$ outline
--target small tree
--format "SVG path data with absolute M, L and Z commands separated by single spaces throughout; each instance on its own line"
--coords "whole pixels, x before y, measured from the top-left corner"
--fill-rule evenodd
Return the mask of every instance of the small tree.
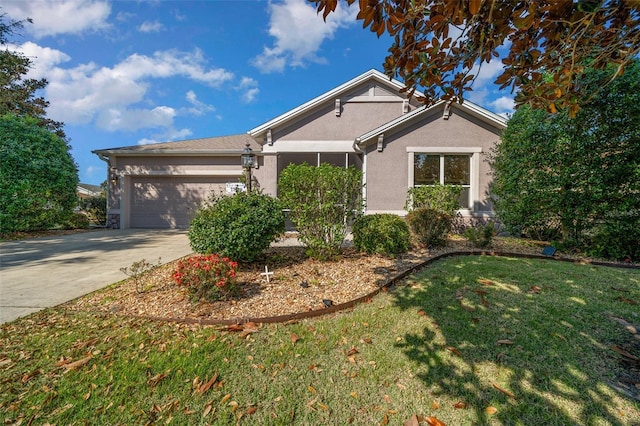
M 362 172 L 352 166 L 347 168 L 334 166 L 325 163 L 317 167 L 306 164 L 291 164 L 282 171 L 278 181 L 279 197 L 285 207 L 290 210 L 290 218 L 299 233 L 299 238 L 308 248 L 308 254 L 314 258 L 327 259 L 340 252 L 341 246 L 347 234 L 347 227 L 363 209 L 362 192 L 363 187 L 362 178 Z
M 259 257 L 285 229 L 285 220 L 280 203 L 275 198 L 254 191 L 250 193 L 240 192 L 231 196 L 213 195 L 207 204 L 198 210 L 190 225 L 188 235 L 191 247 L 194 251 L 204 254 L 211 254 L 216 253 L 240 261 L 252 261 Z
M 78 182 L 76 165 L 69 151 L 70 147 L 62 138 L 40 126 L 37 119 L 29 117 L 20 117 L 8 114 L 0 117 L 0 232 L 4 233 L 8 232 L 46 229 L 67 221 L 77 204 L 76 190 Z

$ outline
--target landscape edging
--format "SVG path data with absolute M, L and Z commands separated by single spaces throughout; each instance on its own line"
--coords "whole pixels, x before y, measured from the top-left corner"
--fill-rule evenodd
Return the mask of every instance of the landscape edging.
M 361 303 L 367 302 L 381 292 L 386 291 L 399 281 L 434 262 L 448 257 L 469 256 L 484 256 L 507 257 L 553 260 L 581 264 L 629 269 L 640 269 L 640 265 L 586 260 L 533 254 L 479 250 L 466 250 L 464 251 L 453 251 L 437 255 L 417 264 L 389 279 L 377 289 L 365 295 L 353 300 L 321 309 L 269 317 L 256 318 L 248 317 L 244 318 L 216 319 L 171 318 L 148 316 L 128 316 L 132 318 L 175 323 L 203 325 L 235 325 L 251 323 L 260 324 L 287 323 L 305 319 L 318 317 L 350 309 Z

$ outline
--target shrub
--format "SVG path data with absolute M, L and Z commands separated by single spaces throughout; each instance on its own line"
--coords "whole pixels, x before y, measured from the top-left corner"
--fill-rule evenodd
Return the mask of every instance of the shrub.
M 80 212 L 75 212 L 71 214 L 67 218 L 62 225 L 63 228 L 68 229 L 85 229 L 89 227 L 90 223 L 89 219 L 84 213 Z
M 618 221 L 610 220 L 595 228 L 593 236 L 587 241 L 587 253 L 591 256 L 610 259 L 623 260 L 640 261 L 640 216 L 633 217 L 630 216 L 626 217 L 618 217 Z
M 79 207 L 82 211 L 86 212 L 88 216 L 91 223 L 100 225 L 104 225 L 106 222 L 107 207 L 106 209 L 107 202 L 106 197 L 103 195 L 79 199 Z
M 494 235 L 495 229 L 495 225 L 493 221 L 490 221 L 485 224 L 477 225 L 479 226 L 467 228 L 464 232 L 464 237 L 470 241 L 474 247 L 479 248 L 487 248 L 491 246 Z
M 305 164 L 291 164 L 282 171 L 278 181 L 279 197 L 285 207 L 290 209 L 290 219 L 297 229 L 301 242 L 307 246 L 308 255 L 317 259 L 325 260 L 339 253 L 347 232 L 347 227 L 363 209 L 362 194 L 362 172 L 352 167 L 347 168 L 334 166 L 326 163 L 316 167 Z
M 217 254 L 203 255 L 190 257 L 179 261 L 175 270 L 172 275 L 174 282 L 181 286 L 186 286 L 192 294 L 195 300 L 202 300 L 215 301 L 227 298 L 235 291 L 236 284 L 235 279 L 237 272 L 237 263 L 226 257 L 222 257 Z
M 405 220 L 397 215 L 389 214 L 375 214 L 357 217 L 353 225 L 352 231 L 354 239 L 354 246 L 360 251 L 390 256 L 399 253 L 407 252 L 411 244 L 411 235 L 409 227 Z
M 421 208 L 411 211 L 407 216 L 407 221 L 418 243 L 426 247 L 435 247 L 444 245 L 446 242 L 446 236 L 450 230 L 452 225 L 452 216 L 434 209 L 425 208 Z
M 190 225 L 188 235 L 191 247 L 194 251 L 204 254 L 216 253 L 240 261 L 252 261 L 259 257 L 285 230 L 285 219 L 280 203 L 275 198 L 256 192 L 248 193 L 242 192 L 229 196 L 214 195 L 205 206 L 198 210 Z
M 407 192 L 407 197 L 405 205 L 405 209 L 409 211 L 421 208 L 426 208 L 438 211 L 450 215 L 454 215 L 456 211 L 461 207 L 459 201 L 462 190 L 462 186 L 450 185 L 429 185 L 409 188 Z

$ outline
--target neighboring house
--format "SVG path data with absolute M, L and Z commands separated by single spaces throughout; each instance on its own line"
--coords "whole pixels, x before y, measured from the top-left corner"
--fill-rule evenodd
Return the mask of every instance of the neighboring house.
M 247 143 L 257 156 L 258 164 L 253 172 L 254 182 L 266 193 L 277 196 L 277 180 L 281 171 L 290 163 L 329 164 L 343 166 L 354 166 L 363 171 L 367 213 L 386 212 L 404 214 L 407 189 L 413 186 L 438 183 L 463 185 L 461 214 L 468 216 L 479 216 L 491 214 L 488 192 L 491 171 L 483 158 L 498 141 L 506 123 L 505 119 L 465 100 L 462 105 L 440 102 L 427 108 L 402 93 L 403 84 L 375 70 L 371 70 L 338 87 L 251 130 L 246 134 L 93 151 L 109 164 L 108 227 L 187 228 L 196 208 L 214 191 L 220 193 L 231 191 L 243 178 L 240 157 Z
M 82 183 L 77 184 L 77 194 L 79 198 L 84 199 L 88 198 L 97 197 L 104 193 L 104 189 L 99 186 Z

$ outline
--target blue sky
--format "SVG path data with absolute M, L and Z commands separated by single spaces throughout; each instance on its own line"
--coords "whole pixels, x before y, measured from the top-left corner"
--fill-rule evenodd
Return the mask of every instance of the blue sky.
M 97 149 L 243 133 L 373 68 L 380 70 L 391 41 L 387 35 L 379 38 L 356 22 L 357 4 L 350 8 L 343 5 L 325 23 L 306 0 L 115 1 L 103 0 L 3 0 L 0 9 L 12 19 L 33 18 L 7 48 L 29 55 L 34 65 L 28 77 L 45 78 L 50 82 L 43 95 L 50 103 L 48 117 L 64 122 L 82 183 L 100 184 L 106 177 L 106 164 L 90 151 Z M 512 113 L 513 97 L 509 92 L 499 92 L 493 81 L 503 67 L 497 60 L 484 65 L 467 99 L 500 114 Z

